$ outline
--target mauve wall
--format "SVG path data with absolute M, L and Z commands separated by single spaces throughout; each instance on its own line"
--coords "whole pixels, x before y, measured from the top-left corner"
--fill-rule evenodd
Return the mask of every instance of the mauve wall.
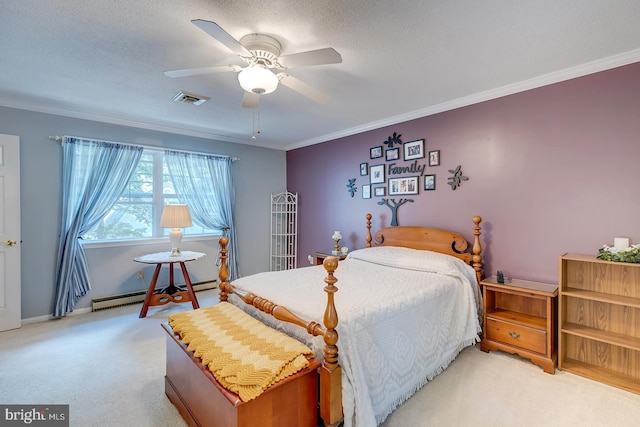
M 389 225 L 391 210 L 377 204 L 380 198 L 362 199 L 361 187 L 370 178 L 359 176 L 359 163 L 377 164 L 390 162 L 369 159 L 369 148 L 379 145 L 395 132 L 401 134 L 403 142 L 425 138 L 425 151 L 441 150 L 441 166 L 426 167 L 425 174 L 436 173 L 436 191 L 421 191 L 417 196 L 404 196 L 415 200 L 398 208 L 398 225 L 419 225 L 450 229 L 472 238 L 472 216 L 479 215 L 483 217 L 481 241 L 484 249 L 486 273 L 494 274 L 498 268 L 513 277 L 558 283 L 558 256 L 567 252 L 594 254 L 604 244 L 612 244 L 614 236 L 629 237 L 632 244 L 640 242 L 640 63 L 626 66 L 447 112 L 287 152 L 287 189 L 299 193 L 299 265 L 308 265 L 307 256 L 315 251 L 330 249 L 332 230 L 340 230 L 345 238 L 344 244 L 352 248 L 364 247 L 365 213 L 373 213 L 373 229 Z M 448 184 L 449 170 L 459 165 L 469 179 L 453 192 Z M 349 178 L 356 178 L 358 190 L 354 198 L 350 197 L 346 185 Z

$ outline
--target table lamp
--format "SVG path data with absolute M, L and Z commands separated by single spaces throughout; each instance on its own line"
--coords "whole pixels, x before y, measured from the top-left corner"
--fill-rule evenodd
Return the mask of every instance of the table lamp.
M 160 222 L 160 226 L 164 228 L 171 228 L 169 235 L 169 239 L 172 245 L 171 256 L 180 256 L 181 254 L 179 246 L 183 236 L 182 228 L 192 226 L 192 220 L 188 206 L 184 204 L 170 204 L 164 206 Z
M 332 254 L 336 255 L 340 254 L 340 249 L 339 242 L 341 238 L 342 240 L 342 236 L 340 232 L 341 231 L 334 231 L 334 233 L 332 236 L 332 238 L 335 242 L 335 246 L 333 250 L 332 249 Z

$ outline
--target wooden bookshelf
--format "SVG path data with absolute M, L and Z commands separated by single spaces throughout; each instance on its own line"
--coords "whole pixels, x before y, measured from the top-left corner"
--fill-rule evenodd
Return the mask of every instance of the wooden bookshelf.
M 622 263 L 599 260 L 595 256 L 575 254 L 566 254 L 560 257 L 559 300 L 559 347 L 558 368 L 620 388 L 640 394 L 640 264 Z

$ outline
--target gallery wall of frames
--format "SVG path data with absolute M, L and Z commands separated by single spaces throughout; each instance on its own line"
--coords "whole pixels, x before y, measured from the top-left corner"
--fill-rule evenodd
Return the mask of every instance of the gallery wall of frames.
M 403 196 L 415 196 L 437 190 L 437 173 L 441 164 L 440 149 L 428 149 L 425 139 L 421 139 L 403 142 L 402 135 L 395 132 L 387 140 L 370 148 L 368 155 L 368 161 L 363 161 L 359 165 L 360 180 L 353 178 L 348 179 L 347 187 L 351 197 L 355 197 L 358 190 L 357 181 L 361 181 L 360 194 L 363 199 L 377 199 L 377 204 L 388 206 L 392 212 L 392 225 L 397 225 L 397 209 L 407 203 L 413 203 L 413 198 Z M 451 190 L 455 190 L 465 181 L 470 179 L 462 174 L 462 166 L 458 165 L 452 169 L 448 169 L 447 183 Z

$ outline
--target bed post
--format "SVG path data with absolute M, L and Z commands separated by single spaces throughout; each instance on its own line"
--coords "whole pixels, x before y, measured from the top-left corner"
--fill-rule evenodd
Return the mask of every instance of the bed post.
M 472 261 L 473 261 L 472 265 L 475 271 L 478 284 L 484 279 L 483 267 L 482 262 L 482 257 L 481 255 L 482 249 L 479 237 L 481 233 L 480 223 L 483 219 L 479 216 L 473 216 L 474 230 L 474 241 L 472 249 L 472 255 L 473 253 Z
M 228 292 L 226 287 L 228 284 L 227 280 L 229 275 L 226 261 L 228 257 L 226 247 L 228 243 L 228 238 L 222 236 L 219 241 L 220 249 L 219 255 L 221 264 L 219 270 L 219 301 L 228 301 Z
M 366 216 L 367 223 L 366 224 L 367 230 L 366 243 L 366 247 L 369 248 L 371 247 L 372 236 L 371 233 L 371 220 L 372 216 L 369 212 Z
M 338 317 L 334 301 L 334 293 L 339 290 L 334 284 L 339 280 L 334 277 L 334 272 L 338 266 L 338 261 L 336 257 L 330 256 L 324 260 L 323 265 L 328 274 L 324 280 L 327 285 L 323 288 L 327 294 L 327 303 L 324 315 L 324 325 L 326 330 L 324 334 L 325 346 L 323 352 L 324 356 L 323 365 L 319 368 L 320 378 L 320 415 L 324 423 L 325 427 L 332 427 L 337 426 L 343 421 L 341 369 L 338 363 L 338 349 L 337 345 L 338 338 L 338 334 L 335 329 L 338 323 Z

